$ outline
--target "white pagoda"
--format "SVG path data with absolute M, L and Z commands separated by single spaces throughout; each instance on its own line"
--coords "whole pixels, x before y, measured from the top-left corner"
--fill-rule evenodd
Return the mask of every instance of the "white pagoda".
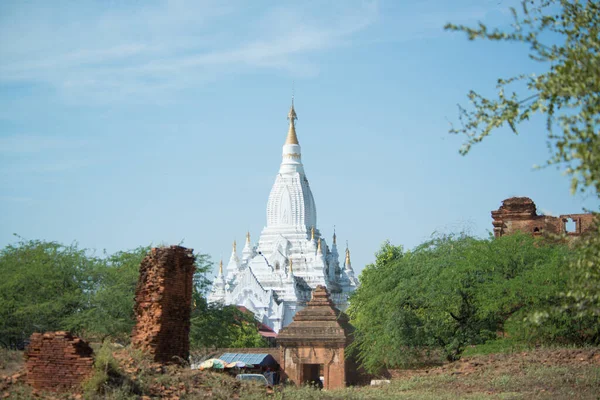
M 301 160 L 301 150 L 295 128 L 297 118 L 292 98 L 292 104 L 288 115 L 289 128 L 282 154 L 282 161 L 268 200 L 267 209 L 267 226 L 262 230 L 258 243 L 252 246 L 249 232 L 240 259 L 234 240 L 232 253 L 225 270 L 221 261 L 218 274 L 214 280 L 208 301 L 243 306 L 254 313 L 257 319 L 277 332 L 292 322 L 293 317 L 310 299 L 312 290 L 321 284 L 327 287 L 336 306 L 343 311 L 347 308 L 349 295 L 357 288 L 358 282 L 351 265 L 349 251 L 347 247 L 344 265 L 340 267 L 335 231 L 330 249 L 317 226 L 317 215 L 315 203 Z

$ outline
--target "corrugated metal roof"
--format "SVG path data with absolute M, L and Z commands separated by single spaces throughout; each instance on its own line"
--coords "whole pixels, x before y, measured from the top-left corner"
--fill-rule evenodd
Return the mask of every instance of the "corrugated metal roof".
M 277 364 L 273 357 L 269 354 L 259 354 L 237 353 L 225 353 L 218 358 L 229 363 L 236 361 L 241 361 L 247 364 L 260 365 L 270 365 Z

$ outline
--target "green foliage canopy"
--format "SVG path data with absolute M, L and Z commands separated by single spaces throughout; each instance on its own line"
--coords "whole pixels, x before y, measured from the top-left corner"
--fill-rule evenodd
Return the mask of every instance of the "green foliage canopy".
M 596 0 L 522 0 L 520 10 L 511 8 L 514 21 L 510 30 L 490 29 L 483 24 L 473 28 L 461 25 L 447 24 L 446 29 L 465 32 L 470 40 L 482 38 L 494 41 L 520 42 L 529 46 L 530 58 L 546 66 L 546 72 L 539 74 L 524 74 L 506 79 L 497 79 L 498 96 L 494 98 L 487 98 L 473 91 L 468 93 L 471 109 L 459 108 L 462 126 L 458 128 L 453 127 L 451 132 L 465 134 L 468 138 L 460 153 L 466 154 L 474 143 L 480 142 L 494 130 L 506 124 L 513 132 L 518 133 L 518 125 L 536 113 L 545 115 L 549 140 L 553 145 L 554 152 L 548 164 L 567 164 L 567 172 L 572 178 L 572 191 L 594 188 L 600 194 L 600 2 Z M 509 87 L 519 82 L 525 83 L 526 91 L 521 94 Z
M 566 286 L 566 279 L 561 273 L 570 250 L 564 245 L 537 242 L 531 235 L 516 235 L 495 239 L 482 240 L 462 235 L 438 236 L 407 253 L 386 242 L 377 254 L 377 261 L 364 269 L 361 275 L 361 285 L 352 297 L 349 312 L 352 322 L 357 329 L 352 347 L 367 370 L 374 372 L 384 366 L 403 366 L 428 349 L 440 351 L 450 361 L 458 359 L 467 345 L 481 343 L 496 337 L 497 333 L 503 331 L 510 320 L 520 322 L 528 311 L 556 302 L 557 294 Z
M 129 251 L 121 251 L 97 260 L 90 274 L 93 287 L 86 292 L 86 299 L 85 306 L 68 318 L 69 329 L 83 333 L 99 336 L 102 340 L 109 337 L 123 343 L 127 343 L 134 323 L 133 307 L 134 303 L 134 294 L 139 274 L 139 265 L 150 249 L 150 245 Z
M 600 197 L 600 0 L 522 0 L 520 10 L 511 8 L 514 21 L 510 30 L 490 29 L 483 24 L 473 28 L 462 25 L 446 24 L 446 30 L 465 32 L 470 40 L 482 39 L 513 42 L 528 45 L 530 50 L 529 57 L 539 63 L 545 71 L 542 75 L 524 74 L 506 79 L 497 79 L 498 96 L 494 98 L 487 98 L 473 91 L 467 94 L 472 106 L 468 109 L 460 107 L 461 128 L 452 127 L 451 132 L 466 135 L 467 140 L 461 150 L 462 155 L 468 153 L 473 144 L 477 143 L 506 123 L 514 133 L 518 133 L 519 124 L 537 113 L 545 116 L 550 147 L 554 151 L 547 164 L 563 164 L 571 178 L 571 192 L 593 190 Z M 577 245 L 578 255 L 570 266 L 570 272 L 573 277 L 568 290 L 564 294 L 562 306 L 555 310 L 554 318 L 564 311 L 576 312 L 580 318 L 594 318 L 600 326 L 600 217 L 596 212 L 594 230 Z M 525 83 L 526 90 L 520 94 L 515 90 L 509 93 L 509 85 Z
M 567 271 L 569 278 L 568 285 L 565 291 L 560 294 L 560 304 L 548 310 L 542 310 L 529 316 L 533 328 L 547 335 L 543 329 L 549 325 L 554 325 L 556 321 L 567 320 L 572 327 L 567 333 L 571 342 L 578 344 L 592 343 L 590 344 L 600 345 L 600 214 L 596 214 L 593 230 L 583 237 L 578 239 L 574 246 L 575 251 Z M 556 335 L 553 331 L 549 334 Z
M 133 310 L 135 290 L 138 280 L 140 263 L 150 249 L 150 245 L 129 251 L 123 251 L 98 257 L 74 244 L 67 246 L 54 242 L 20 239 L 17 243 L 0 250 L 0 346 L 18 347 L 34 332 L 69 330 L 90 339 L 104 340 L 108 338 L 127 344 L 134 322 Z M 207 254 L 196 254 L 194 282 L 194 306 L 192 310 L 192 345 L 196 347 L 259 347 L 267 344 L 258 333 L 257 324 L 252 315 L 244 314 L 236 308 L 208 305 L 204 297 L 210 283 L 206 276 L 212 264 Z
M 69 327 L 69 317 L 87 307 L 86 300 L 87 294 L 93 290 L 92 271 L 98 267 L 99 263 L 97 259 L 87 256 L 83 250 L 78 249 L 76 244 L 65 246 L 55 242 L 29 241 L 21 240 L 15 245 L 9 245 L 0 251 L 0 342 L 6 346 L 16 346 L 28 337 L 32 332 L 62 329 Z
M 205 296 L 210 284 L 204 273 L 208 271 L 207 267 L 211 265 L 207 255 L 196 255 L 196 263 L 204 265 L 203 274 L 196 273 L 193 297 L 193 305 L 191 317 L 190 344 L 192 349 L 219 348 L 268 347 L 268 343 L 258 332 L 258 323 L 251 313 L 245 313 L 234 306 L 225 306 L 221 304 L 208 303 Z
M 596 316 L 597 325 L 600 327 L 600 224 L 600 220 L 597 215 L 593 231 L 578 244 L 578 249 L 577 256 L 572 265 L 573 277 L 573 283 L 566 294 L 566 296 L 569 302 L 581 316 Z
M 190 338 L 191 349 L 217 348 L 269 347 L 267 341 L 258 333 L 257 322 L 252 314 L 248 314 L 241 311 L 236 306 L 226 306 L 219 304 L 207 303 L 206 299 L 198 295 L 194 295 L 194 300 L 195 304 L 192 312 Z

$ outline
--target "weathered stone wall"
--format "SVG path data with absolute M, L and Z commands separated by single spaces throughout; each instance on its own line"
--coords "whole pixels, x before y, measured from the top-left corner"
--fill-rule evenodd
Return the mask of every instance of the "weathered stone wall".
M 135 295 L 135 306 L 136 324 L 132 333 L 132 345 L 153 354 L 155 361 L 163 363 L 174 363 L 181 359 L 187 361 L 189 354 L 189 341 L 190 319 L 192 300 L 193 276 L 195 268 L 193 250 L 178 246 L 153 248 L 149 255 L 145 257 L 140 266 L 140 275 Z
M 568 235 L 574 236 L 578 236 L 582 234 L 591 230 L 593 226 L 594 219 L 593 214 L 590 213 L 584 214 L 568 214 L 559 216 L 565 221 L 567 219 L 572 219 L 576 225 L 575 232 L 567 232 Z
M 499 237 L 512 234 L 518 231 L 526 233 L 530 233 L 536 236 L 546 234 L 566 234 L 570 236 L 579 236 L 590 229 L 593 221 L 593 214 L 567 214 L 557 217 L 537 214 L 535 203 L 530 198 L 524 197 L 513 197 L 503 201 L 499 209 L 491 212 L 493 220 L 494 232 L 495 237 Z M 575 223 L 575 230 L 572 232 L 567 232 L 566 227 L 566 223 L 571 218 Z
M 66 332 L 61 332 L 35 333 L 30 337 L 30 343 L 25 352 L 27 376 L 25 381 L 36 389 L 52 391 L 66 391 L 77 386 L 92 373 L 93 359 L 93 350 L 85 341 Z

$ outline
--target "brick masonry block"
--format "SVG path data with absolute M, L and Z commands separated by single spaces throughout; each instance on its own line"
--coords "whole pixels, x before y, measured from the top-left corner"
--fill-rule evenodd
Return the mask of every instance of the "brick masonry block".
M 155 361 L 163 363 L 177 363 L 179 359 L 187 360 L 189 356 L 189 336 L 192 301 L 193 279 L 195 268 L 195 260 L 193 250 L 178 246 L 155 248 L 145 257 L 140 266 L 140 275 L 135 295 L 135 306 L 136 324 L 132 333 L 132 345 L 152 354 Z
M 65 391 L 78 386 L 92 373 L 93 361 L 93 350 L 86 342 L 68 332 L 61 331 L 57 332 L 35 333 L 30 337 L 30 343 L 25 353 L 27 374 L 26 382 L 36 389 L 56 392 Z

